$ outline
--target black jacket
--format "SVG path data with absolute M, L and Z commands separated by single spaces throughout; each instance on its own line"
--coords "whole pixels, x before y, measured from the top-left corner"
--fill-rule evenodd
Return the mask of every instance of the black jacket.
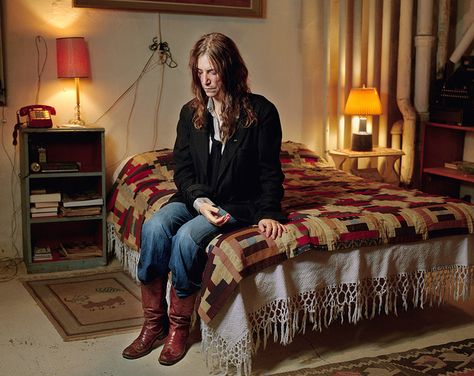
M 251 224 L 256 224 L 260 219 L 267 218 L 274 219 L 284 222 L 286 217 L 281 210 L 281 202 L 284 192 L 282 183 L 284 179 L 279 158 L 282 134 L 279 116 L 276 107 L 263 96 L 250 94 L 250 102 L 258 119 L 247 128 L 242 127 L 245 114 L 241 114 L 239 124 L 234 135 L 226 142 L 220 165 L 217 181 L 217 189 L 214 194 L 208 183 L 207 170 L 209 155 L 209 130 L 213 125 L 213 118 L 208 112 L 206 126 L 199 130 L 194 127 L 192 120 L 194 111 L 189 103 L 183 106 L 177 128 L 177 136 L 173 152 L 175 164 L 174 181 L 179 191 L 169 200 L 184 202 L 190 210 L 194 211 L 193 202 L 197 197 L 208 197 L 217 205 L 222 207 L 236 219 Z

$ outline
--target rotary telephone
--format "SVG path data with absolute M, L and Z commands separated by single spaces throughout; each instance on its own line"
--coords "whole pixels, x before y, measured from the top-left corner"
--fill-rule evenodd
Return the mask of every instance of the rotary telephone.
M 22 125 L 24 124 L 28 127 L 45 128 L 49 128 L 53 126 L 51 115 L 56 115 L 56 111 L 54 107 L 45 105 L 35 104 L 36 105 L 31 105 L 20 108 L 17 112 L 17 122 L 14 127 L 13 138 L 13 145 L 17 145 L 17 140 L 18 132 Z M 20 117 L 24 117 L 28 117 L 27 118 L 25 123 L 20 122 Z

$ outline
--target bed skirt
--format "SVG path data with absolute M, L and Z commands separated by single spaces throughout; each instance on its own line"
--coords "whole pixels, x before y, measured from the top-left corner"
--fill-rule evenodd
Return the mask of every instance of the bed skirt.
M 414 243 L 367 247 L 359 249 L 329 252 L 308 251 L 298 256 L 242 280 L 233 296 L 208 325 L 201 320 L 202 352 L 210 371 L 222 374 L 235 373 L 239 375 L 250 375 L 252 366 L 252 356 L 272 338 L 274 342 L 284 345 L 289 344 L 298 333 L 303 333 L 308 329 L 320 331 L 334 323 L 342 322 L 356 323 L 363 319 L 369 319 L 379 314 L 396 314 L 401 309 L 439 305 L 448 299 L 467 300 L 470 296 L 471 287 L 474 282 L 474 235 L 461 235 Z M 125 269 L 133 278 L 137 278 L 138 253 L 119 240 L 112 225 L 108 224 L 108 250 L 119 259 Z
M 210 371 L 221 374 L 236 373 L 240 375 L 250 375 L 252 366 L 252 356 L 270 340 L 283 345 L 290 344 L 297 333 L 303 333 L 308 329 L 320 331 L 335 323 L 348 322 L 354 324 L 363 319 L 369 319 L 380 314 L 396 314 L 401 310 L 417 307 L 421 308 L 439 305 L 449 299 L 468 300 L 474 280 L 474 235 L 453 237 L 410 244 L 367 248 L 342 252 L 308 252 L 241 281 L 239 288 L 227 304 L 208 325 L 201 321 L 202 351 Z

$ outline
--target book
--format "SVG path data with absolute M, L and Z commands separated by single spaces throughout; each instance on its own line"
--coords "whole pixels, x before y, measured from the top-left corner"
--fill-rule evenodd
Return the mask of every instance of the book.
M 47 201 L 43 202 L 36 202 L 33 204 L 35 208 L 58 208 L 59 204 L 59 202 L 57 201 Z
M 471 175 L 474 174 L 474 162 L 466 161 L 461 161 L 457 166 L 458 170 L 459 170 L 465 174 Z
M 52 253 L 50 248 L 49 246 L 43 247 L 35 246 L 33 249 L 33 261 L 48 261 L 53 259 Z
M 94 192 L 83 192 L 81 193 L 64 193 L 62 199 L 62 205 L 65 207 L 91 206 L 103 205 L 103 200 L 102 196 L 98 193 Z
M 75 259 L 95 257 L 102 257 L 102 250 L 96 245 L 92 243 L 83 241 L 85 242 L 70 242 L 60 243 L 61 255 L 69 259 Z
M 61 206 L 59 211 L 61 215 L 65 216 L 66 217 L 78 216 L 95 215 L 99 215 L 102 211 L 102 206 L 85 206 L 69 207 L 65 207 Z
M 59 192 L 54 192 L 50 193 L 31 193 L 30 196 L 30 201 L 31 203 L 44 202 L 57 202 L 61 201 L 61 193 Z
M 444 163 L 444 167 L 452 169 L 458 169 L 458 165 L 463 162 L 458 161 L 454 161 L 452 162 L 446 162 Z
M 30 208 L 31 213 L 57 213 L 58 211 L 58 207 L 36 207 L 34 206 Z
M 57 213 L 56 211 L 54 212 L 39 212 L 33 213 L 32 211 L 31 216 L 33 218 L 38 218 L 53 217 L 57 217 Z

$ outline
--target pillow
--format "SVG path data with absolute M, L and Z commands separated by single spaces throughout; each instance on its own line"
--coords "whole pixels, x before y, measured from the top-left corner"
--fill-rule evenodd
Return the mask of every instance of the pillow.
M 313 151 L 311 150 L 305 145 L 301 143 L 297 143 L 292 141 L 287 141 L 282 143 L 280 155 L 280 159 L 283 168 L 288 167 L 311 167 L 317 164 L 317 163 L 323 159 Z
M 172 181 L 173 177 L 174 165 L 173 157 L 171 149 L 161 149 L 137 154 L 128 159 L 121 169 L 119 173 L 114 181 L 117 182 L 133 181 L 145 174 L 151 176 L 160 181 Z

